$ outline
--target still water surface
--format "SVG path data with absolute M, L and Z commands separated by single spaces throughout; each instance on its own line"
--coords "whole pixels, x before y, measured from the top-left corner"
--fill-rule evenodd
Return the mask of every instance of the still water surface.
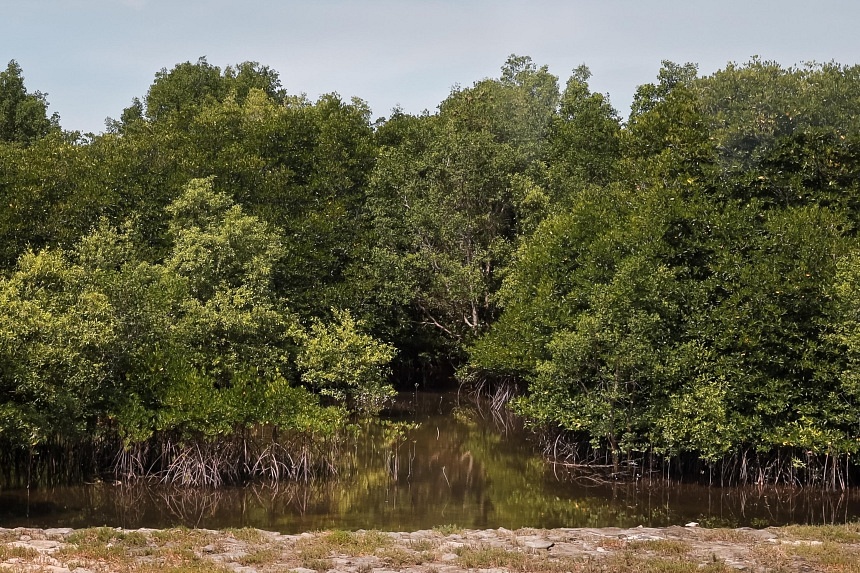
M 762 526 L 792 523 L 838 523 L 860 519 L 860 496 L 852 492 L 832 494 L 809 490 L 724 488 L 677 484 L 598 482 L 542 460 L 515 421 L 495 416 L 468 403 L 457 404 L 456 394 L 402 395 L 391 415 L 392 421 L 409 423 L 409 427 L 370 425 L 344 455 L 344 468 L 336 479 L 304 484 L 197 490 L 141 484 L 98 484 L 25 490 L 0 490 L 0 527 L 58 527 L 117 526 L 126 528 L 184 526 L 209 528 L 252 527 L 289 533 L 323 529 L 373 529 L 403 531 L 453 525 L 469 528 L 664 526 L 694 521 L 711 526 Z

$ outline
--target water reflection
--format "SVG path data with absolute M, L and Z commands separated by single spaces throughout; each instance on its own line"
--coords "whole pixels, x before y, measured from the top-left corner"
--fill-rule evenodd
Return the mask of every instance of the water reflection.
M 473 406 L 456 405 L 456 395 L 422 395 L 405 396 L 386 423 L 368 425 L 343 456 L 340 475 L 334 480 L 307 484 L 295 483 L 212 490 L 193 490 L 143 484 L 99 484 L 71 487 L 0 491 L 0 526 L 76 527 L 107 525 L 131 528 L 176 526 L 217 528 L 250 526 L 285 532 L 335 528 L 358 529 L 413 530 L 448 524 L 471 528 L 645 526 L 662 526 L 696 521 L 711 526 L 761 526 L 791 523 L 839 523 L 860 518 L 860 500 L 853 492 L 832 494 L 820 491 L 780 489 L 718 488 L 687 485 L 606 482 L 539 459 L 515 419 L 484 412 Z

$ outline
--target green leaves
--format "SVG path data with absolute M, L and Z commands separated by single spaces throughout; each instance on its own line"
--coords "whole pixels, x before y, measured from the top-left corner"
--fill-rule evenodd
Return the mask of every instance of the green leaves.
M 383 280 L 382 288 L 395 287 L 399 298 L 407 298 L 414 332 L 425 332 L 437 351 L 456 357 L 464 343 L 474 339 L 495 320 L 497 312 L 494 296 L 500 284 L 500 273 L 508 263 L 519 228 L 520 208 L 529 227 L 544 208 L 539 180 L 545 172 L 541 162 L 559 97 L 556 78 L 524 57 L 512 56 L 503 68 L 501 79 L 477 82 L 470 88 L 454 90 L 440 107 L 439 115 L 410 118 L 398 114 L 378 130 L 383 145 L 370 185 L 368 203 L 374 233 L 379 239 L 379 260 L 398 261 Z
M 15 60 L 10 60 L 5 71 L 0 72 L 0 142 L 7 142 L 28 145 L 45 136 L 50 132 L 58 129 L 59 119 L 57 115 L 47 116 L 47 104 L 45 95 L 39 92 L 27 93 L 21 68 Z
M 297 357 L 297 365 L 301 372 L 301 382 L 340 402 L 347 402 L 360 412 L 373 414 L 378 412 L 394 394 L 394 390 L 388 380 L 388 366 L 396 352 L 391 345 L 382 343 L 363 333 L 349 312 L 333 309 L 335 323 L 329 324 L 316 320 L 302 337 L 302 347 Z
M 665 369 L 670 342 L 668 333 L 677 319 L 678 308 L 672 292 L 674 278 L 668 268 L 654 267 L 642 255 L 624 259 L 609 285 L 596 285 L 588 296 L 585 309 L 574 318 L 569 327 L 555 332 L 547 346 L 551 357 L 537 366 L 533 384 L 542 395 L 538 408 L 526 398 L 517 404 L 528 417 L 545 422 L 552 420 L 559 408 L 563 413 L 560 422 L 568 430 L 589 431 L 596 445 L 604 439 L 612 450 L 631 447 L 624 440 L 640 437 L 656 392 L 676 381 L 667 379 Z
M 802 70 L 784 70 L 775 65 L 755 61 L 744 68 L 732 66 L 710 78 L 696 78 L 694 66 L 665 65 L 658 84 L 641 87 L 629 122 L 619 135 L 620 168 L 613 174 L 616 182 L 596 187 L 582 186 L 522 240 L 498 294 L 503 311 L 486 336 L 470 347 L 471 368 L 492 375 L 517 375 L 529 382 L 529 394 L 516 401 L 516 408 L 536 425 L 563 429 L 601 449 L 625 453 L 653 451 L 669 455 L 693 455 L 711 464 L 749 450 L 769 452 L 782 448 L 834 455 L 855 452 L 860 395 L 856 378 L 854 265 L 856 206 L 849 201 L 857 182 L 843 176 L 851 171 L 853 144 L 842 132 L 858 102 L 840 87 L 837 76 L 853 86 L 855 73 L 835 66 L 812 66 Z M 585 71 L 570 81 L 561 110 L 599 110 L 581 82 Z M 827 92 L 836 102 L 809 103 L 809 92 Z M 556 133 L 560 142 L 578 135 L 563 124 Z M 574 165 L 587 155 L 562 154 Z
M 332 433 L 343 425 L 346 409 L 321 407 L 314 392 L 321 391 L 345 400 L 357 410 L 376 412 L 393 391 L 387 381 L 387 367 L 394 349 L 361 332 L 348 312 L 333 311 L 337 322 L 331 325 L 316 321 L 307 333 L 274 293 L 272 269 L 283 255 L 279 233 L 212 189 L 212 179 L 193 180 L 168 210 L 174 246 L 162 265 L 139 260 L 133 223 L 119 231 L 103 221 L 69 253 L 53 249 L 22 256 L 16 272 L 0 283 L 0 386 L 4 397 L 0 405 L 0 433 L 7 445 L 40 445 L 61 437 L 66 440 L 119 436 L 127 447 L 165 434 L 180 438 L 227 436 L 243 429 L 262 424 L 303 432 Z
M 109 302 L 103 294 L 87 285 L 85 276 L 61 252 L 47 251 L 22 257 L 18 271 L 7 280 L 0 282 L 0 296 L 4 310 L 0 318 L 0 363 L 4 408 L 8 426 L 0 429 L 4 435 L 10 431 L 12 438 L 31 444 L 41 443 L 56 432 L 74 438 L 94 429 L 96 420 L 90 412 L 102 407 L 109 399 L 105 391 L 111 376 L 112 353 L 117 340 L 116 322 Z
M 270 227 L 255 217 L 247 216 L 226 194 L 214 192 L 211 178 L 204 180 L 191 180 L 184 193 L 166 208 L 172 219 L 168 227 L 174 239 L 173 251 L 166 261 L 166 267 L 189 279 L 192 293 L 197 299 L 204 302 L 211 298 L 217 290 L 245 288 L 250 295 L 265 296 L 270 293 L 273 268 L 285 254 L 280 239 Z

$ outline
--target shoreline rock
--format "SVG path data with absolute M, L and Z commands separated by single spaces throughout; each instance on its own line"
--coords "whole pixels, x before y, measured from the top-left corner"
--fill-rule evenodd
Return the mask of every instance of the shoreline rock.
M 164 530 L 99 528 L 76 530 L 65 528 L 41 529 L 0 529 L 0 569 L 20 573 L 99 573 L 104 571 L 151 570 L 177 565 L 204 564 L 212 571 L 240 573 L 314 573 L 320 571 L 339 573 L 382 573 L 386 572 L 439 573 L 522 571 L 663 571 L 667 561 L 677 561 L 675 570 L 685 571 L 686 565 L 715 572 L 736 570 L 765 571 L 777 567 L 787 571 L 818 571 L 815 560 L 819 552 L 843 554 L 847 562 L 860 562 L 860 524 L 816 528 L 726 529 L 689 528 L 678 526 L 663 528 L 568 528 L 550 529 L 422 530 L 411 532 L 356 531 L 310 532 L 292 535 L 254 529 L 223 530 L 181 529 Z

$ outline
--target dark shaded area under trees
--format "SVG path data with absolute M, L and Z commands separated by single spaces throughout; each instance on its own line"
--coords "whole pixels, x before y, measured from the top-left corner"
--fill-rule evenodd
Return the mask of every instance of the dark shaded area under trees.
M 435 114 L 410 115 L 398 110 L 374 122 L 364 101 L 329 94 L 314 101 L 287 94 L 274 70 L 251 61 L 221 69 L 202 59 L 158 72 L 149 90 L 97 135 L 63 131 L 44 94 L 26 91 L 22 70 L 13 60 L 0 75 L 0 453 L 9 480 L 39 454 L 58 453 L 127 475 L 158 474 L 176 482 L 202 485 L 259 478 L 295 479 L 328 469 L 351 414 L 377 414 L 396 386 L 429 388 L 453 378 L 508 396 L 513 387 L 521 394 L 510 403 L 546 441 L 548 452 L 576 463 L 599 462 L 730 482 L 844 485 L 853 475 L 860 442 L 860 253 L 857 236 L 860 171 L 860 68 L 829 64 L 788 68 L 757 59 L 699 78 L 695 65 L 664 62 L 654 84 L 640 85 L 627 121 L 588 86 L 590 71 L 581 65 L 561 89 L 557 78 L 525 57 L 511 56 L 498 77 L 453 90 Z

